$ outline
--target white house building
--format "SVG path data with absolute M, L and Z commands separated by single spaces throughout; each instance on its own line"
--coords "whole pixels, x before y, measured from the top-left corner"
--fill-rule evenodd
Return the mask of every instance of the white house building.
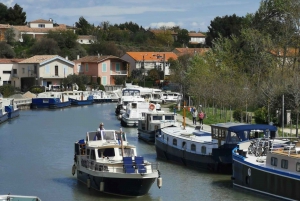
M 36 85 L 44 86 L 49 87 L 49 85 L 60 85 L 63 78 L 67 77 L 69 75 L 73 74 L 74 62 L 71 61 L 65 58 L 61 57 L 57 55 L 37 55 L 19 62 L 19 67 L 18 76 L 22 78 L 23 77 L 34 77 L 36 80 Z
M 166 76 L 170 75 L 170 73 L 168 59 L 172 58 L 177 61 L 177 56 L 175 53 L 171 52 L 127 52 L 120 58 L 122 59 L 129 62 L 130 64 L 130 73 L 135 69 L 144 69 L 146 74 L 148 70 L 155 69 L 156 69 L 164 71 L 164 75 Z
M 20 78 L 18 75 L 19 71 L 18 66 L 18 62 L 20 62 L 25 59 L 0 59 L 0 86 L 2 86 L 6 84 L 11 84 L 12 86 L 20 88 L 21 84 L 20 82 Z

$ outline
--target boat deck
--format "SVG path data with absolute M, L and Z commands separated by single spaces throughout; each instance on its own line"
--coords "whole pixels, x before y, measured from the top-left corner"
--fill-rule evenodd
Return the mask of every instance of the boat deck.
M 273 153 L 277 154 L 291 157 L 296 158 L 300 158 L 300 153 L 296 152 L 296 150 L 294 149 L 276 149 L 272 150 L 272 152 Z

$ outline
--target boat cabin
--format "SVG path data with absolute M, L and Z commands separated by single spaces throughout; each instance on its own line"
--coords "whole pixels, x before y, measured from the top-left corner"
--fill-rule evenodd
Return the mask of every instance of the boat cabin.
M 155 111 L 153 112 L 143 112 L 142 115 L 144 117 L 143 119 L 138 121 L 138 129 L 144 130 L 147 131 L 155 131 L 162 128 L 174 125 L 175 127 L 176 123 L 176 114 L 168 112 L 162 111 Z
M 226 123 L 220 123 L 211 125 L 212 140 L 213 139 L 219 140 L 218 141 L 219 148 L 222 144 L 223 141 L 225 146 L 226 146 L 234 148 L 236 144 L 242 141 L 246 141 L 250 139 L 262 137 L 269 137 L 274 138 L 276 134 L 277 129 L 275 126 L 260 124 L 255 124 L 237 123 L 230 122 Z

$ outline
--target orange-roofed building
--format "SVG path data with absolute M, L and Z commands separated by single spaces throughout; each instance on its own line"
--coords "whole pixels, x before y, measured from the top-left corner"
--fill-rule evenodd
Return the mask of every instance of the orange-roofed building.
M 120 58 L 122 59 L 129 62 L 130 64 L 130 72 L 135 69 L 145 69 L 145 73 L 146 72 L 152 69 L 159 69 L 163 71 L 164 71 L 164 75 L 166 76 L 170 75 L 170 71 L 169 68 L 170 64 L 168 62 L 169 59 L 172 58 L 177 61 L 178 56 L 173 52 L 127 52 Z
M 6 30 L 10 28 L 10 25 L 8 24 L 0 24 L 0 41 L 5 41 L 5 34 Z
M 115 78 L 120 77 L 127 77 L 128 73 L 129 63 L 126 61 L 118 57 L 109 55 L 105 56 L 100 55 L 98 56 L 86 56 L 73 61 L 75 64 L 74 69 L 74 73 L 77 74 L 84 74 L 88 76 L 92 76 L 93 77 L 93 81 L 97 82 L 97 77 L 101 77 L 101 84 L 105 86 L 114 86 L 115 84 Z

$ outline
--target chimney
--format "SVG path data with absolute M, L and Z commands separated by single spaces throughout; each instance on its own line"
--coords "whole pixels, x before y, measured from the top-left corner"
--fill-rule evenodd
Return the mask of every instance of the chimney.
M 49 20 L 51 23 L 53 21 L 51 17 Z
M 80 56 L 78 54 L 77 56 L 77 60 L 79 60 Z

